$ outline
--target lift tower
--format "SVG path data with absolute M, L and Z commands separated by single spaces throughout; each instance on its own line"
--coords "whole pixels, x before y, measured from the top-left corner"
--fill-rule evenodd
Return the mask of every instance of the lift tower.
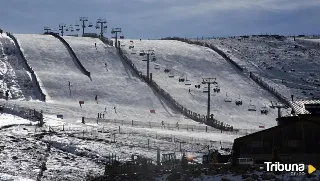
M 82 29 L 83 31 L 82 34 L 83 32 L 82 37 L 84 34 L 84 30 L 86 26 L 85 27 L 85 22 L 89 20 L 88 19 L 87 17 L 80 17 L 80 21 L 82 21 Z
M 103 31 L 108 28 L 106 27 L 108 26 L 104 26 L 105 23 L 106 25 L 107 21 L 104 19 L 99 18 L 96 23 L 99 24 L 100 24 L 100 30 L 101 28 L 100 37 L 101 41 L 103 38 Z
M 142 52 L 140 52 L 139 56 L 145 56 L 146 54 L 147 58 L 148 59 L 144 59 L 141 61 L 146 61 L 147 63 L 147 80 L 150 81 L 149 67 L 150 59 L 150 55 L 154 55 L 154 50 L 149 50 L 143 51 L 142 49 Z
M 217 78 L 201 78 L 203 79 L 202 84 L 208 84 L 208 99 L 207 114 L 207 121 L 210 117 L 210 85 L 213 84 L 217 84 L 216 79 Z
M 66 28 L 66 24 L 61 23 L 59 26 L 59 30 L 61 30 L 61 36 L 63 36 L 64 32 L 64 28 Z
M 122 33 L 121 28 L 112 28 L 112 29 L 111 33 L 114 34 L 115 34 L 115 46 L 116 48 L 118 44 L 117 39 L 117 33 L 121 33 L 121 31 Z

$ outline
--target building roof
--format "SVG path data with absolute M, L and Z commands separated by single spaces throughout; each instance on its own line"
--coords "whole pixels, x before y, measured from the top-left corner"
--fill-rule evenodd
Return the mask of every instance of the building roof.
M 294 116 L 291 118 L 298 121 L 294 121 L 290 122 L 290 121 L 286 124 L 275 126 L 261 131 L 257 132 L 241 137 L 235 139 L 234 142 L 239 141 L 240 141 L 247 138 L 256 136 L 257 135 L 265 133 L 276 129 L 280 129 L 288 126 L 289 125 L 295 124 L 299 122 L 310 122 L 320 125 L 320 122 L 318 121 L 309 120 L 303 119 L 299 119 L 299 116 Z M 289 116 L 288 119 L 290 119 Z
M 290 102 L 292 106 L 292 107 L 296 114 L 311 114 L 310 112 L 305 109 L 305 104 L 320 104 L 320 100 L 298 100 L 296 101 Z

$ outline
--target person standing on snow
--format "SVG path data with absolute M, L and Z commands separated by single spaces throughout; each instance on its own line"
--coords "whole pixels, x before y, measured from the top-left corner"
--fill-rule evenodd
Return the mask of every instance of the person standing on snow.
M 97 94 L 95 97 L 95 100 L 98 104 L 97 98 L 98 100 Z
M 95 46 L 96 48 L 96 44 L 95 42 Z

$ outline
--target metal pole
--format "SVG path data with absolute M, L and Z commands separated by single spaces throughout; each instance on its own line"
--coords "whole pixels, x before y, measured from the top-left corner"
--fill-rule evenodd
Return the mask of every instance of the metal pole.
M 100 25 L 101 32 L 101 36 L 100 34 L 101 37 L 101 41 L 103 38 L 103 27 L 102 29 L 103 25 L 103 22 L 101 22 L 101 27 Z
M 210 83 L 208 83 L 208 101 L 207 114 L 207 121 L 209 119 L 210 115 Z
M 85 26 L 84 23 L 85 21 L 83 19 L 82 23 L 83 21 L 82 29 L 83 27 L 83 35 L 81 36 L 84 36 L 84 30 Z
M 117 47 L 117 31 L 114 33 L 116 33 L 115 42 L 115 47 Z
M 147 79 L 149 82 L 149 52 L 147 55 Z

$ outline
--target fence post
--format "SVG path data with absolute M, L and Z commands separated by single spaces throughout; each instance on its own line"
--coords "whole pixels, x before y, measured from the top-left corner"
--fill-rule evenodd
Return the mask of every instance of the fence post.
M 148 139 L 148 149 L 150 149 L 149 145 L 150 139 Z
M 180 142 L 180 152 L 182 152 L 181 146 L 182 142 Z
M 61 131 L 64 131 L 64 124 L 63 126 L 63 130 Z
M 120 133 L 120 125 L 119 127 L 119 135 Z

